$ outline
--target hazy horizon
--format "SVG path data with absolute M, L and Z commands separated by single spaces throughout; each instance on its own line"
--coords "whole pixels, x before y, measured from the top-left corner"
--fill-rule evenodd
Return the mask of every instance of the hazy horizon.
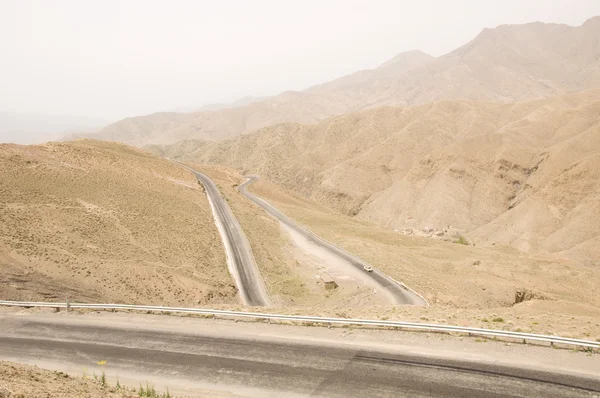
M 286 3 L 265 0 L 248 3 L 229 0 L 217 4 L 185 1 L 78 2 L 8 1 L 0 3 L 0 42 L 5 51 L 0 76 L 3 92 L 0 102 L 0 112 L 51 115 L 67 115 L 112 121 L 127 117 L 234 101 L 247 96 L 257 97 L 275 95 L 286 90 L 300 90 L 363 69 L 373 68 L 403 51 L 420 50 L 434 56 L 440 56 L 468 42 L 484 28 L 505 24 L 518 24 L 538 21 L 578 25 L 600 13 L 600 1 L 580 1 L 575 8 L 570 1 L 556 1 L 551 7 L 543 0 L 506 1 L 493 7 L 469 0 L 451 4 L 437 1 L 406 2 L 386 1 L 345 1 Z

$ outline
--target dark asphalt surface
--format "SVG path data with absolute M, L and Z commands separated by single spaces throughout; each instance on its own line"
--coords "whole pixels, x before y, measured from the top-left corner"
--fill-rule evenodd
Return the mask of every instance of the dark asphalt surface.
M 216 390 L 241 392 L 246 388 L 261 396 L 286 396 L 290 395 L 348 397 L 390 397 L 394 396 L 429 397 L 600 397 L 600 378 L 593 379 L 576 375 L 566 375 L 457 360 L 439 359 L 414 355 L 386 354 L 368 348 L 321 346 L 316 343 L 304 343 L 261 340 L 241 334 L 218 337 L 196 333 L 156 331 L 138 328 L 95 327 L 71 321 L 67 324 L 14 317 L 0 317 L 0 359 L 39 363 L 49 362 L 63 364 L 67 368 L 94 370 L 96 361 L 107 360 L 107 374 L 137 374 L 140 381 L 166 379 L 172 392 L 185 388 L 190 389 L 196 384 Z
M 239 192 L 256 204 L 262 208 L 269 214 L 296 231 L 307 239 L 343 259 L 375 281 L 379 285 L 380 289 L 387 291 L 394 299 L 396 304 L 426 305 L 424 300 L 409 290 L 402 287 L 397 283 L 375 268 L 373 272 L 366 273 L 363 268 L 369 264 L 357 257 L 341 249 L 319 237 L 301 225 L 297 223 L 282 213 L 276 208 L 266 201 L 256 196 L 248 191 L 248 186 L 259 178 L 255 176 L 248 176 L 248 181 L 242 184 L 238 188 Z
M 183 166 L 195 174 L 198 180 L 204 187 L 207 194 L 210 198 L 213 205 L 215 215 L 221 224 L 224 236 L 222 236 L 226 250 L 234 268 L 236 282 L 242 298 L 245 304 L 252 306 L 267 306 L 271 304 L 265 285 L 252 253 L 250 245 L 239 223 L 217 188 L 210 178 L 204 174 L 185 166 Z

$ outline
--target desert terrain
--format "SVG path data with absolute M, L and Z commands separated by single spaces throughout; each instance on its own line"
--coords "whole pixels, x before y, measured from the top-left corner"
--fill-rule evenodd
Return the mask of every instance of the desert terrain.
M 30 147 L 3 146 L 3 261 L 3 299 L 60 301 L 67 295 L 74 301 L 201 306 L 242 310 L 226 264 L 224 251 L 202 190 L 189 171 L 135 148 L 92 140 Z M 467 245 L 401 233 L 337 212 L 303 195 L 260 178 L 249 189 L 320 236 L 354 254 L 423 295 L 432 307 L 393 306 L 377 300 L 368 286 L 348 278 L 297 241 L 276 221 L 236 190 L 245 179 L 238 171 L 220 166 L 191 165 L 211 177 L 233 211 L 248 238 L 261 273 L 277 311 L 285 313 L 423 321 L 600 338 L 598 290 L 600 278 L 596 268 L 550 254 L 526 253 L 501 244 L 489 247 Z M 337 289 L 327 289 L 322 278 L 323 272 L 339 284 Z M 73 188 L 67 195 L 58 184 L 68 179 Z
M 189 165 L 212 177 L 249 239 L 268 292 L 279 312 L 426 321 L 599 339 L 600 276 L 596 262 L 598 231 L 598 93 L 596 89 L 542 100 L 505 104 L 446 101 L 414 107 L 384 107 L 332 118 L 313 125 L 283 124 L 225 142 L 186 141 L 171 147 L 149 147 L 160 155 L 187 161 Z M 58 300 L 68 295 L 72 300 L 195 306 L 208 305 L 218 308 L 241 309 L 204 191 L 190 172 L 158 156 L 120 144 L 86 140 L 26 147 L 2 145 L 2 298 L 22 300 Z M 263 176 L 250 189 L 296 221 L 422 294 L 432 307 L 397 307 L 378 301 L 368 287 L 337 271 L 236 190 L 249 171 Z M 338 289 L 327 289 L 322 275 L 337 281 Z
M 2 271 L 4 299 L 61 301 L 67 295 L 74 301 L 200 306 L 242 310 L 225 259 L 224 251 L 204 194 L 191 172 L 154 155 L 119 144 L 87 140 L 30 147 L 3 145 Z M 425 297 L 431 307 L 394 306 L 377 300 L 368 286 L 351 279 L 311 251 L 310 245 L 298 243 L 283 226 L 236 190 L 247 179 L 234 168 L 189 164 L 212 178 L 246 233 L 259 268 L 278 313 L 422 321 L 562 335 L 595 339 L 600 338 L 599 274 L 595 266 L 551 253 L 525 252 L 501 243 L 489 246 L 406 234 L 335 210 L 296 191 L 277 185 L 264 177 L 250 186 L 250 190 L 323 238 L 356 255 L 393 278 L 407 284 Z M 324 283 L 323 273 L 337 282 L 338 288 L 329 290 Z
M 329 274 L 340 286 L 329 291 L 320 276 L 329 266 L 297 244 L 280 224 L 238 192 L 236 187 L 246 179 L 235 170 L 222 167 L 190 164 L 212 178 L 239 221 L 250 242 L 257 263 L 277 312 L 290 314 L 383 319 L 438 323 L 562 335 L 595 340 L 600 338 L 600 275 L 595 267 L 585 266 L 576 261 L 545 254 L 527 253 L 502 245 L 488 247 L 467 245 L 400 233 L 334 211 L 300 194 L 274 184 L 263 178 L 251 185 L 250 190 L 320 236 L 367 261 L 388 275 L 407 284 L 425 297 L 431 307 L 389 305 L 373 299 L 368 287 L 344 280 L 334 273 Z M 92 159 L 99 161 L 100 153 L 116 150 L 122 168 L 124 154 L 131 168 L 134 163 L 127 156 L 141 157 L 155 191 L 163 184 L 170 194 L 180 193 L 185 196 L 170 198 L 173 208 L 183 208 L 187 217 L 198 217 L 204 214 L 207 224 L 187 223 L 194 219 L 172 219 L 169 228 L 160 227 L 165 210 L 154 203 L 152 227 L 154 234 L 173 243 L 161 249 L 171 256 L 161 261 L 166 265 L 157 269 L 156 260 L 150 261 L 147 253 L 139 254 L 127 235 L 105 241 L 106 229 L 92 230 L 85 235 L 86 242 L 72 238 L 64 242 L 42 232 L 55 226 L 38 221 L 36 230 L 29 232 L 30 239 L 48 243 L 24 246 L 29 249 L 20 251 L 20 242 L 4 231 L 4 258 L 11 260 L 3 262 L 4 299 L 60 301 L 67 293 L 74 301 L 206 306 L 221 309 L 244 310 L 235 296 L 235 288 L 227 270 L 223 248 L 204 196 L 195 184 L 192 174 L 151 155 L 120 145 L 88 141 L 58 145 L 71 156 L 75 148 L 96 153 Z M 210 228 L 213 246 L 206 246 L 207 236 L 189 253 L 177 239 L 181 230 L 202 227 Z M 138 195 L 120 203 L 115 202 L 121 196 L 112 196 L 112 208 L 130 211 L 140 205 Z M 58 220 L 66 226 L 83 228 L 88 222 L 72 217 Z M 154 163 L 166 168 L 160 172 L 175 180 L 160 178 L 157 182 L 155 172 L 149 171 Z M 89 198 L 89 186 L 77 194 L 89 203 L 103 204 L 98 198 Z M 46 216 L 52 223 L 64 211 L 56 204 Z M 122 175 L 110 176 L 129 185 L 122 189 L 141 189 Z M 196 267 L 176 268 L 186 254 Z M 186 285 L 174 285 L 163 281 L 178 281 L 184 277 L 190 280 Z M 144 282 L 132 283 L 127 280 L 130 271 Z M 214 249 L 215 261 L 207 265 L 205 256 Z M 10 221 L 15 216 L 12 211 L 2 211 L 3 219 Z M 81 250 L 80 262 L 66 255 Z M 89 253 L 78 248 L 84 243 L 93 245 Z M 52 262 L 55 250 L 65 254 Z M 122 252 L 127 255 L 126 259 L 112 257 Z M 174 295 L 174 286 L 180 286 L 181 293 Z M 129 176 L 140 170 L 130 168 L 127 172 Z M 123 230 L 111 226 L 112 234 Z M 274 308 L 252 310 L 272 312 Z M 42 256 L 47 247 L 49 260 Z M 200 293 L 212 296 L 198 299 Z M 38 151 L 44 148 L 28 147 Z
M 398 4 L 331 7 L 284 4 L 224 7 L 220 4 L 155 4 L 142 8 L 121 4 L 90 13 L 92 5 L 43 10 L 46 4 L 6 6 L 14 32 L 7 96 L 0 113 L 0 153 L 0 377 L 0 398 L 45 397 L 173 397 L 167 390 L 198 396 L 370 395 L 445 396 L 567 396 L 600 394 L 600 339 L 600 17 L 591 2 L 575 6 L 566 2 L 539 10 L 498 6 L 498 10 L 440 5 L 437 14 L 399 23 Z M 402 16 L 412 19 L 420 4 Z
M 597 267 L 600 243 L 600 191 L 598 170 L 600 165 L 600 93 L 597 89 L 535 101 L 503 104 L 457 101 L 446 101 L 413 107 L 385 107 L 331 118 L 314 125 L 285 124 L 269 128 L 232 140 L 218 142 L 188 141 L 165 147 L 149 146 L 150 150 L 168 157 L 208 164 L 221 164 L 249 173 L 258 174 L 271 181 L 299 193 L 343 214 L 401 232 L 454 241 L 463 234 L 468 241 L 481 246 L 510 245 L 525 252 L 554 254 L 559 257 L 576 259 L 587 266 Z
M 191 305 L 236 301 L 236 289 L 227 271 L 223 249 L 206 197 L 193 175 L 177 166 L 137 149 L 118 144 L 95 141 L 80 141 L 34 146 L 0 145 L 0 294 L 3 299 L 64 301 L 67 295 L 72 300 Z
M 36 146 L 2 145 L 0 149 L 1 200 L 0 255 L 1 297 L 6 300 L 43 301 L 64 301 L 67 297 L 72 301 L 191 306 L 235 304 L 239 302 L 238 292 L 227 266 L 224 249 L 203 189 L 192 173 L 175 164 L 139 149 L 115 143 L 84 140 Z M 361 284 L 351 283 L 333 291 L 326 290 L 322 278 L 322 264 L 291 244 L 277 222 L 238 193 L 235 187 L 243 178 L 237 172 L 191 165 L 212 178 L 247 234 L 262 276 L 276 307 L 324 305 L 331 308 L 343 308 L 349 304 L 364 306 L 373 304 L 372 290 Z
M 507 246 L 480 247 L 415 236 L 407 236 L 368 222 L 342 215 L 296 193 L 260 179 L 250 187 L 250 191 L 267 200 L 290 217 L 304 225 L 320 236 L 358 256 L 392 277 L 403 282 L 423 295 L 430 302 L 430 307 L 384 305 L 373 303 L 366 305 L 315 305 L 307 298 L 301 302 L 282 302 L 282 311 L 293 314 L 416 321 L 530 332 L 568 335 L 595 340 L 600 338 L 600 275 L 595 267 L 582 266 L 579 262 L 545 254 L 528 254 Z M 270 245 L 272 255 L 289 259 L 290 241 L 284 230 L 278 236 L 288 243 L 276 245 L 263 239 L 262 243 Z M 229 173 L 231 189 L 244 178 L 232 171 L 219 167 L 220 173 Z M 319 288 L 319 280 L 306 278 L 304 283 L 307 290 Z M 288 266 L 306 267 L 311 265 L 299 261 L 292 250 L 292 261 Z M 242 217 L 240 222 L 249 235 L 253 247 L 258 244 L 247 229 Z M 277 226 L 273 225 L 269 230 L 277 232 Z M 337 291 L 328 294 L 335 299 Z M 221 187 L 225 189 L 224 180 Z

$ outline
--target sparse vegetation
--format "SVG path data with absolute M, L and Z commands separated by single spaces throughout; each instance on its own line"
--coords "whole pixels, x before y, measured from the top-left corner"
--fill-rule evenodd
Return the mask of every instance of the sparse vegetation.
M 497 318 L 493 318 L 492 321 L 492 322 L 501 323 L 505 322 L 503 318 L 499 317 L 495 317 Z
M 104 371 L 96 380 L 83 377 L 74 377 L 62 372 L 45 370 L 32 366 L 0 361 L 0 397 L 5 388 L 13 393 L 7 397 L 37 397 L 46 396 L 56 398 L 84 397 L 91 398 L 133 398 L 137 396 L 153 398 L 176 398 L 168 391 L 158 393 L 152 384 L 146 383 L 145 387 L 138 390 L 129 388 L 120 384 L 118 377 L 115 388 L 108 384 Z
M 178 166 L 137 149 L 116 143 L 83 140 L 78 142 L 56 143 L 29 147 L 0 145 L 0 280 L 6 281 L 2 299 L 19 299 L 24 295 L 33 301 L 62 298 L 68 293 L 72 301 L 141 303 L 181 306 L 195 306 L 206 303 L 226 303 L 235 301 L 236 292 L 226 266 L 225 256 L 206 196 L 200 191 L 194 176 Z M 26 275 L 13 281 L 15 275 Z
M 455 243 L 463 245 L 469 245 L 469 242 L 461 235 L 453 242 Z
M 146 384 L 146 388 L 144 389 L 140 383 L 140 385 L 139 389 L 137 392 L 139 397 L 156 398 L 176 398 L 171 396 L 168 390 L 168 388 L 166 393 L 157 393 L 154 386 L 147 383 Z

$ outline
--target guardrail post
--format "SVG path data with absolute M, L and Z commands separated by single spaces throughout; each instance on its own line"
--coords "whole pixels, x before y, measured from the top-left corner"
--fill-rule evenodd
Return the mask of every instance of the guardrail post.
M 68 313 L 70 308 L 69 299 L 67 295 L 66 300 L 66 312 Z

